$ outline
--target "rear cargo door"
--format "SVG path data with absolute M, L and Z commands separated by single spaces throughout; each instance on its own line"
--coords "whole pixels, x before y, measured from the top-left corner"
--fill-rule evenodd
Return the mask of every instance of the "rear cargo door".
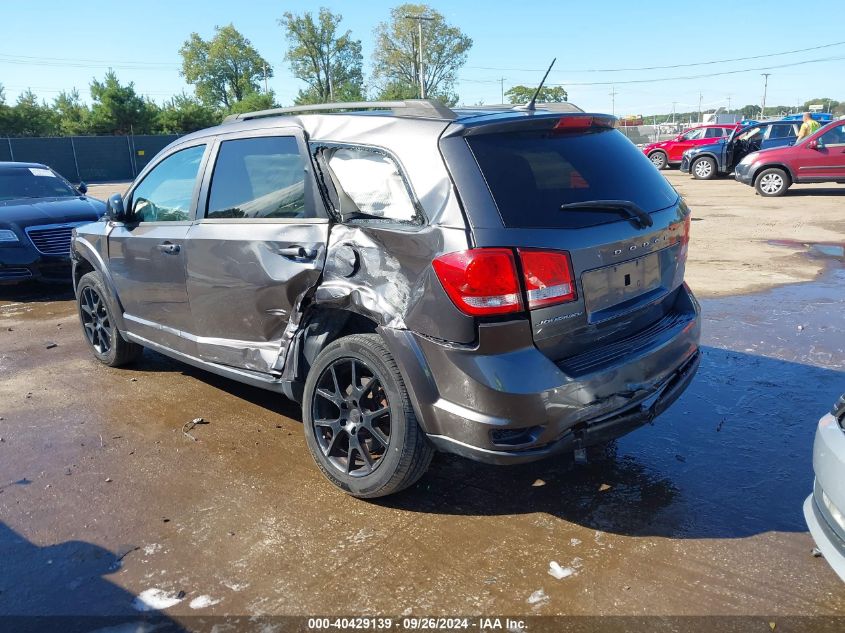
M 474 228 L 477 246 L 500 246 L 568 252 L 576 290 L 576 299 L 529 311 L 535 345 L 556 361 L 617 341 L 665 322 L 671 326 L 677 291 L 683 280 L 688 228 L 688 211 L 673 188 L 640 151 L 615 129 L 593 126 L 581 129 L 571 128 L 469 135 L 467 140 L 488 185 L 502 221 L 503 229 Z

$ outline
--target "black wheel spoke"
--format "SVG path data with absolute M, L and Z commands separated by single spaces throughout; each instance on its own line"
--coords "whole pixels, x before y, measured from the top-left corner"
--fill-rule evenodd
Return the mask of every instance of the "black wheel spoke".
M 317 395 L 318 395 L 327 400 L 338 406 L 339 408 L 342 402 L 342 398 L 338 395 L 325 389 L 317 389 Z
M 367 476 L 378 468 L 389 447 L 392 427 L 389 402 L 379 378 L 364 359 L 357 357 L 339 358 L 324 368 L 316 383 L 311 404 L 311 427 L 323 458 L 330 466 L 347 476 L 356 477 Z
M 357 364 L 354 358 L 351 362 L 351 385 L 352 389 L 351 390 L 352 394 L 356 394 L 359 390 L 358 383 L 358 379 L 356 369 Z

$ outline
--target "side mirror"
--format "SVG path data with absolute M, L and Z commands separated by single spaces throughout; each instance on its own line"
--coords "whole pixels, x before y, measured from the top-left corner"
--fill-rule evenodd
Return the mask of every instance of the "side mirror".
M 87 184 L 81 181 L 77 187 L 78 192 L 83 195 L 84 195 L 88 192 Z
M 808 142 L 807 145 L 808 149 L 816 150 L 820 149 L 819 140 L 815 139 Z
M 113 194 L 106 200 L 106 216 L 110 221 L 121 222 L 125 221 L 126 215 L 123 199 L 120 194 Z

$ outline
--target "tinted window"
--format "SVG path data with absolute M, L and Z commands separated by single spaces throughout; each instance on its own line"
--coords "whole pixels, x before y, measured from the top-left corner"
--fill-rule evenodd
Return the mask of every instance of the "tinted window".
M 136 188 L 132 194 L 132 209 L 135 220 L 141 222 L 181 221 L 190 219 L 191 203 L 201 160 L 205 149 L 205 145 L 199 145 L 175 152 L 156 165 Z
M 721 138 L 724 134 L 724 128 L 707 128 L 705 136 L 707 138 Z
M 625 200 L 633 202 L 649 213 L 675 204 L 679 196 L 641 151 L 616 130 L 602 130 L 578 135 L 558 135 L 548 132 L 489 134 L 468 137 L 468 142 L 480 166 L 506 226 L 517 228 L 522 227 L 575 228 L 619 221 L 618 213 L 587 212 L 576 209 L 560 210 L 561 204 L 598 200 Z
M 422 218 L 410 195 L 409 189 L 396 162 L 386 154 L 369 148 L 334 148 L 323 150 L 323 155 L 334 177 L 333 185 L 340 188 L 335 204 L 341 213 L 360 213 L 380 219 L 406 223 L 420 223 Z
M 690 130 L 682 135 L 682 140 L 696 140 L 704 137 L 705 129 L 700 128 L 698 129 Z
M 38 167 L 28 168 L 14 167 L 0 169 L 0 200 L 8 200 L 32 198 L 69 197 L 81 195 L 50 169 Z
M 845 145 L 845 126 L 840 125 L 840 126 L 835 127 L 818 138 L 820 144 L 826 147 Z
M 796 134 L 792 124 L 777 124 L 772 126 L 768 138 L 770 139 L 787 138 L 796 136 Z
M 221 144 L 212 178 L 206 218 L 297 218 L 306 216 L 305 191 L 305 164 L 295 137 L 286 136 L 282 137 L 265 137 L 225 141 Z

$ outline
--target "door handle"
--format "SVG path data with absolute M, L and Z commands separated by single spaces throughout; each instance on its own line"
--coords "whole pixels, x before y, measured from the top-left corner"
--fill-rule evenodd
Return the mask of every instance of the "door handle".
M 171 254 L 178 253 L 181 249 L 180 245 L 167 242 L 158 245 L 158 250 L 166 254 Z
M 316 258 L 317 254 L 317 249 L 311 249 L 300 246 L 292 246 L 278 249 L 274 252 L 284 257 L 298 259 L 304 259 L 311 260 Z

